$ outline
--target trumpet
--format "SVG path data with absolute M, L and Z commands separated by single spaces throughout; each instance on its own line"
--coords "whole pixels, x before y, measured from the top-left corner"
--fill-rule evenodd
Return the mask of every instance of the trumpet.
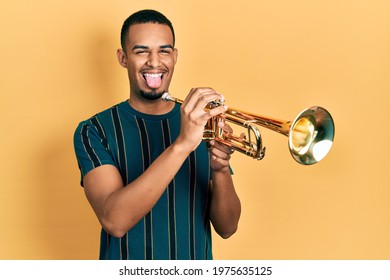
M 312 106 L 301 111 L 293 121 L 287 121 L 250 113 L 230 107 L 224 113 L 212 118 L 207 121 L 203 135 L 203 140 L 207 141 L 214 140 L 228 146 L 233 150 L 237 151 L 258 160 L 263 159 L 265 152 L 260 131 L 259 126 L 272 130 L 288 137 L 288 145 L 290 153 L 294 160 L 299 163 L 305 165 L 311 165 L 316 163 L 323 159 L 328 153 L 332 146 L 335 132 L 334 122 L 330 113 L 322 107 L 316 106 Z M 222 120 L 232 123 L 247 129 L 247 133 L 242 133 L 238 135 L 225 131 L 217 125 Z M 182 105 L 183 101 L 170 95 L 170 93 L 165 92 L 161 99 L 165 101 L 171 101 Z M 207 104 L 205 110 L 224 105 L 224 100 L 217 100 Z

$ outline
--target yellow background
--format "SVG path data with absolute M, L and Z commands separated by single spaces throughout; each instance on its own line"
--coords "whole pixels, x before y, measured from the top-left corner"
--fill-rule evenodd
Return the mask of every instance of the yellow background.
M 123 20 L 131 13 L 143 8 L 155 8 L 166 14 L 175 25 L 179 58 L 171 89 L 173 95 L 183 98 L 193 86 L 210 86 L 225 94 L 228 105 L 247 111 L 288 120 L 293 119 L 303 108 L 313 105 L 322 105 L 332 113 L 336 126 L 335 143 L 328 156 L 317 165 L 306 167 L 296 164 L 289 155 L 286 137 L 263 129 L 263 138 L 267 151 L 266 157 L 259 162 L 236 152 L 232 161 L 236 187 L 241 199 L 243 210 L 238 232 L 227 241 L 214 236 L 214 255 L 216 259 L 390 259 L 389 130 L 388 126 L 390 83 L 390 2 L 386 0 L 339 0 L 319 1 L 254 0 L 232 1 L 221 0 L 173 1 L 118 1 L 71 1 L 26 0 L 22 1 L 3 1 L 0 5 L 1 148 L 0 185 L 0 259 L 96 259 L 98 255 L 99 226 L 79 184 L 79 173 L 73 150 L 72 136 L 78 122 L 129 97 L 126 71 L 117 64 L 115 53 L 119 45 L 119 33 Z

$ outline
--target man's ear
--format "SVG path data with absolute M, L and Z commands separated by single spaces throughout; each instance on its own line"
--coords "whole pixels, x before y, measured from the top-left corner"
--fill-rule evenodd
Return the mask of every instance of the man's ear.
M 178 49 L 176 48 L 174 48 L 174 63 L 176 64 L 178 56 Z
M 127 68 L 127 58 L 126 54 L 122 49 L 118 49 L 117 51 L 117 55 L 118 61 L 121 66 L 125 68 Z

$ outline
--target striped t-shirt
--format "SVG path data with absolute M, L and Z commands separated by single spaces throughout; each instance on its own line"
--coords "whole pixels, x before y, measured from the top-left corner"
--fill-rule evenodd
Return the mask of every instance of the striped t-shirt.
M 152 210 L 122 238 L 116 238 L 101 230 L 100 259 L 212 259 L 210 222 L 208 213 L 209 185 L 211 174 L 208 149 L 203 141 L 198 148 L 189 156 Z M 172 111 L 163 115 L 152 115 L 144 114 L 135 110 L 129 105 L 127 100 L 80 123 L 75 132 L 74 139 L 75 150 L 81 174 L 81 184 L 84 176 L 92 169 L 105 164 L 110 164 L 117 167 L 122 177 L 125 186 L 141 175 L 148 167 L 163 151 L 175 141 L 180 131 L 180 105 L 176 104 Z

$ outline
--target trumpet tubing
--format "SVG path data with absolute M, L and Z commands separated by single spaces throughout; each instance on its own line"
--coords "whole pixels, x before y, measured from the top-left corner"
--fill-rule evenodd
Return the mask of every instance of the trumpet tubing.
M 288 143 L 291 156 L 299 163 L 305 165 L 315 164 L 324 158 L 329 151 L 333 143 L 334 135 L 334 122 L 329 112 L 324 108 L 317 106 L 313 106 L 304 110 L 292 121 L 286 121 L 254 114 L 233 108 L 229 107 L 225 113 L 210 119 L 207 123 L 204 131 L 203 140 L 207 141 L 214 140 L 226 145 L 239 152 L 261 161 L 265 154 L 265 147 L 263 147 L 259 126 L 272 130 L 288 137 Z M 236 135 L 224 131 L 216 124 L 222 119 L 247 129 L 247 134 Z M 183 101 L 170 95 L 167 91 L 161 98 L 165 101 L 171 101 L 182 105 Z M 206 109 L 210 109 L 224 104 L 224 101 L 214 101 L 209 103 Z

